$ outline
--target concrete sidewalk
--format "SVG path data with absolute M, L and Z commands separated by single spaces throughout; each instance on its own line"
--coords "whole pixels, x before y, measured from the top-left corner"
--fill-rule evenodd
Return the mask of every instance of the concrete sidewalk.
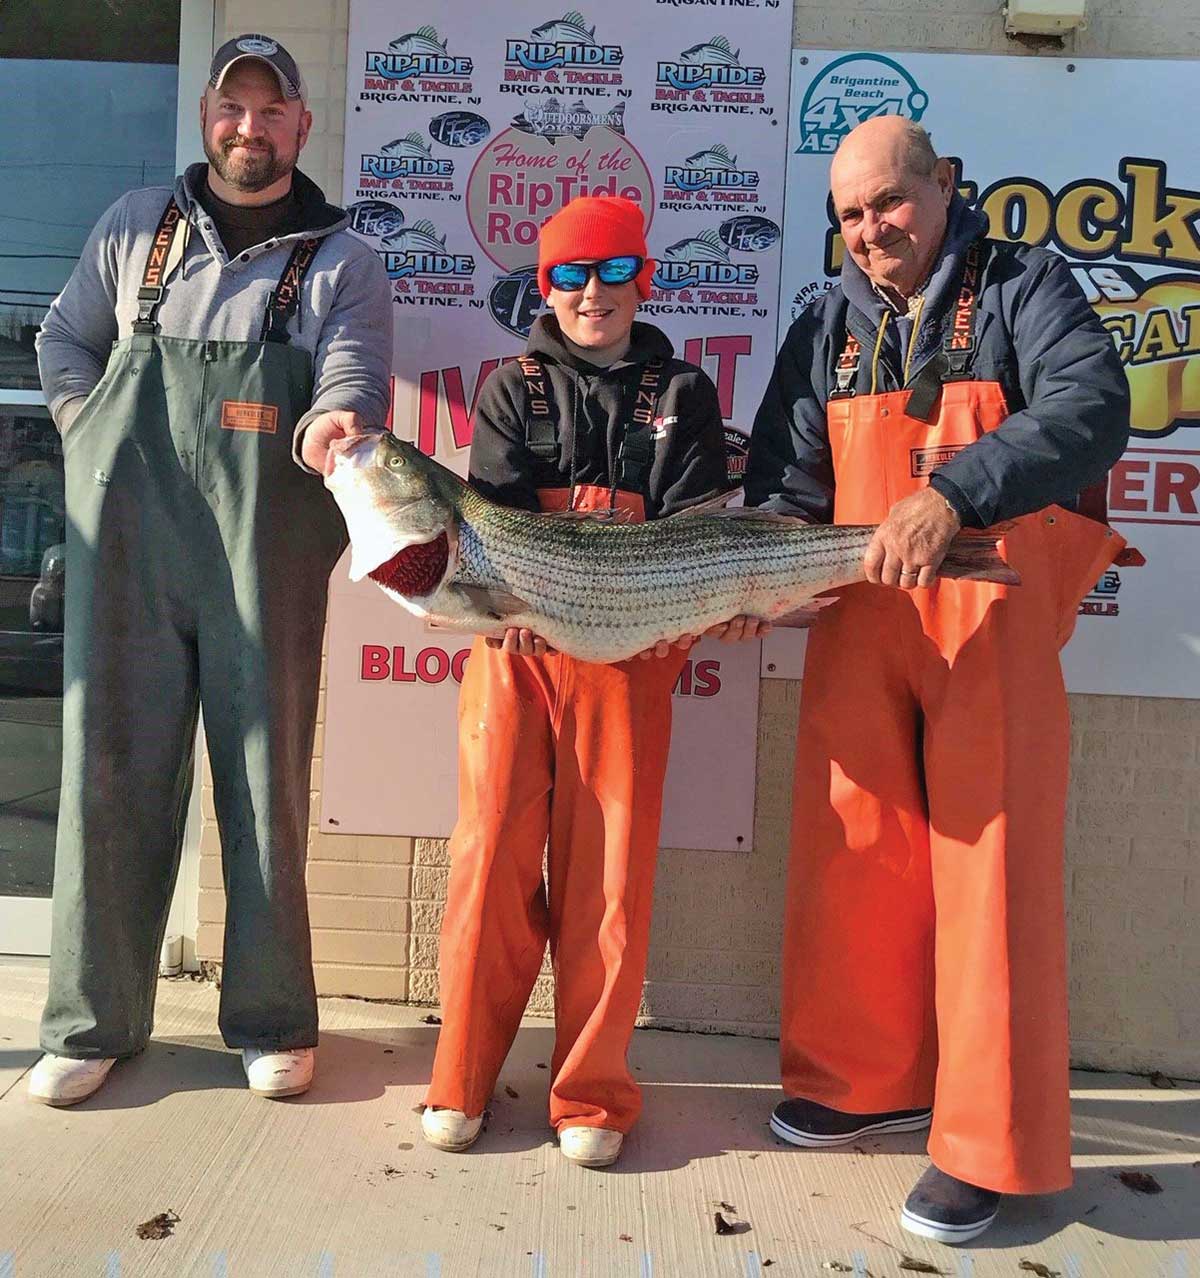
M 22 1077 L 37 1058 L 36 1027 L 45 989 L 44 968 L 0 962 L 0 1278 L 132 1278 L 143 1275 L 216 1278 L 468 1278 L 568 1278 L 616 1275 L 631 1278 L 831 1278 L 839 1273 L 904 1278 L 913 1273 L 1019 1278 L 1029 1273 L 1074 1278 L 1200 1278 L 1200 1084 L 1160 1088 L 1128 1075 L 1074 1075 L 1075 1188 L 1051 1200 L 1009 1200 L 981 1246 L 957 1251 L 910 1237 L 897 1224 L 897 1209 L 925 1163 L 921 1136 L 867 1140 L 854 1149 L 808 1153 L 777 1144 L 764 1124 L 778 1093 L 774 1042 L 638 1030 L 631 1058 L 645 1089 L 645 1113 L 616 1168 L 595 1173 L 568 1165 L 557 1152 L 544 1117 L 552 1033 L 546 1022 L 526 1022 L 502 1078 L 487 1133 L 467 1155 L 444 1155 L 422 1144 L 417 1114 L 437 1032 L 422 1009 L 323 999 L 318 1075 L 311 1093 L 291 1101 L 268 1102 L 247 1093 L 238 1059 L 216 1035 L 216 989 L 187 979 L 160 983 L 156 1037 L 148 1053 L 117 1068 L 96 1099 L 70 1110 L 28 1104 Z M 142 1240 L 136 1227 L 168 1211 L 178 1217 L 167 1238 Z M 1125 1169 L 1152 1174 L 1163 1192 L 1139 1194 L 1116 1178 Z M 716 1235 L 718 1211 L 737 1232 Z

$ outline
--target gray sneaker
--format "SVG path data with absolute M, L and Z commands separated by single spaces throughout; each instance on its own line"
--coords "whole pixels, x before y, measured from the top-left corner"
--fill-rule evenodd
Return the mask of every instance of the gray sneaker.
M 1002 1195 L 957 1179 L 931 1165 L 924 1173 L 908 1197 L 901 1212 L 900 1226 L 910 1233 L 947 1244 L 961 1244 L 976 1238 L 986 1230 L 996 1217 Z

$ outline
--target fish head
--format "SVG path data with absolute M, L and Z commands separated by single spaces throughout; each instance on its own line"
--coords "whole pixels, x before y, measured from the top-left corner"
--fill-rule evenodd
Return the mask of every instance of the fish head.
M 455 496 L 463 482 L 411 444 L 380 428 L 333 441 L 326 462 L 325 482 L 343 514 L 351 540 L 350 579 L 358 582 L 404 551 L 433 542 L 446 534 L 451 549 L 448 573 L 453 570 L 457 537 L 458 508 Z

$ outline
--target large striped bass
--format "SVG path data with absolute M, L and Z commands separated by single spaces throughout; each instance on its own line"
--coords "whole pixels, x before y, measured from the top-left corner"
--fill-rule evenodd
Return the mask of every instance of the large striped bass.
M 572 515 L 537 514 L 494 504 L 417 448 L 383 431 L 334 441 L 325 479 L 345 518 L 351 539 L 351 579 L 368 577 L 413 614 L 458 631 L 500 637 L 508 627 L 528 628 L 559 650 L 586 661 L 609 663 L 627 659 L 661 641 L 698 633 L 741 614 L 778 622 L 802 612 L 818 595 L 864 580 L 863 557 L 875 527 L 812 525 L 790 517 L 751 510 L 686 512 L 655 522 L 632 524 Z M 1018 578 L 997 553 L 994 537 L 960 533 L 939 570 L 945 576 L 1016 584 Z

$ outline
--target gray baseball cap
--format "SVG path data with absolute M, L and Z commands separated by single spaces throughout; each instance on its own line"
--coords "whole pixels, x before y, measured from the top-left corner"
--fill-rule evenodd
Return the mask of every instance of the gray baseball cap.
M 267 64 L 276 74 L 283 94 L 288 99 L 299 99 L 302 103 L 307 101 L 308 91 L 298 67 L 291 54 L 275 38 L 251 32 L 229 40 L 216 51 L 210 67 L 209 85 L 214 89 L 220 89 L 229 70 L 239 61 L 250 59 Z

